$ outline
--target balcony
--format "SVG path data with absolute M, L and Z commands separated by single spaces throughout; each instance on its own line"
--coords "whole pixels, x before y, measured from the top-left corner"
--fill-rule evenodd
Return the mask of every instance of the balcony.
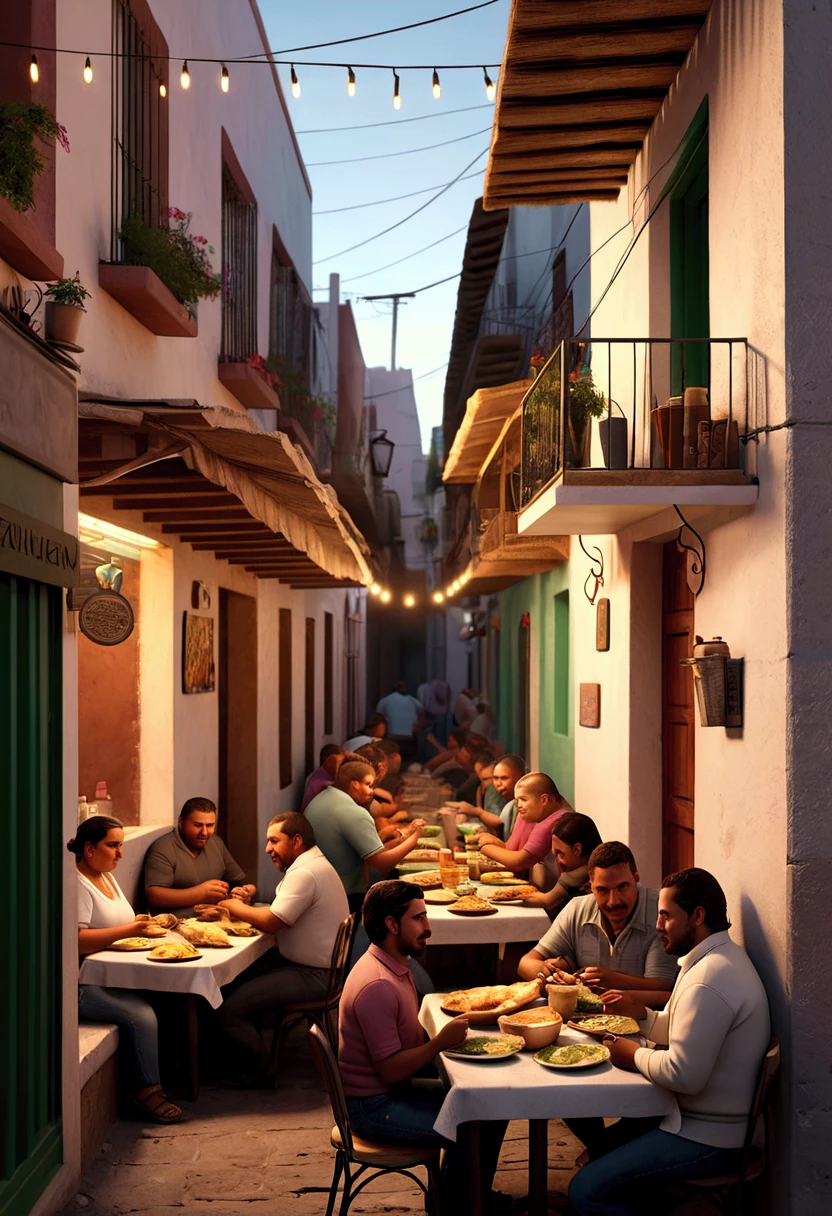
M 690 522 L 721 523 L 754 507 L 759 489 L 751 471 L 742 467 L 747 454 L 743 439 L 756 414 L 755 377 L 746 339 L 615 339 L 568 340 L 561 344 L 542 369 L 522 402 L 522 464 L 520 477 L 518 531 L 523 536 L 612 534 L 629 527 L 633 539 L 659 538 L 669 532 L 678 507 Z

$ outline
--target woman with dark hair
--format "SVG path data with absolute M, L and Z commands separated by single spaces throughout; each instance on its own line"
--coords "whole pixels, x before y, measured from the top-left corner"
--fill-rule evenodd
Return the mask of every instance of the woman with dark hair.
M 588 816 L 569 810 L 557 819 L 553 829 L 551 854 L 544 863 L 535 868 L 539 874 L 532 874 L 533 882 L 537 877 L 542 886 L 547 872 L 551 875 L 557 870 L 554 885 L 548 890 L 535 893 L 524 898 L 525 905 L 544 907 L 553 919 L 574 896 L 588 891 L 589 876 L 587 866 L 588 860 L 594 848 L 601 843 L 601 837 L 593 820 Z
M 79 954 L 83 956 L 109 947 L 122 938 L 141 935 L 150 918 L 147 914 L 136 915 L 112 874 L 121 859 L 124 835 L 122 822 L 106 816 L 93 816 L 80 824 L 76 835 L 66 846 L 76 859 L 79 888 L 78 894 Z M 161 1087 L 158 1059 L 158 1027 L 154 1010 L 140 993 L 125 989 L 113 989 L 82 983 L 79 987 L 79 1019 L 116 1024 L 121 1028 L 120 1044 L 126 1045 L 135 1092 L 134 1104 L 145 1114 L 162 1123 L 177 1123 L 182 1117 L 182 1110 L 169 1100 Z

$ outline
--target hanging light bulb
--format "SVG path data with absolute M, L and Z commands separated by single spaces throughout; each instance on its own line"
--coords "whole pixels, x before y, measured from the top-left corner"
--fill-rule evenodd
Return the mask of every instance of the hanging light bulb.
M 486 95 L 489 100 L 494 100 L 496 91 L 494 83 L 489 76 L 485 67 L 483 67 L 484 78 Z
M 434 99 L 440 99 L 441 95 L 441 86 L 438 72 L 434 68 L 432 79 L 432 94 Z
M 382 591 L 380 596 L 381 602 L 386 604 L 390 602 L 391 598 L 391 592 L 386 589 Z
M 400 92 L 400 79 L 394 68 L 393 70 L 394 78 L 393 109 L 400 110 L 402 106 L 402 102 Z
M 290 71 L 291 89 L 293 97 L 299 98 L 301 94 L 301 91 L 297 75 L 294 68 L 294 65 L 290 65 Z
M 160 97 L 165 98 L 167 94 L 167 90 L 165 82 L 160 82 L 159 87 L 159 93 Z
M 354 97 L 356 94 L 356 79 L 355 74 L 352 68 L 348 66 L 347 93 L 349 97 Z
M 224 63 L 222 67 L 220 85 L 222 92 L 227 93 L 229 92 L 229 87 L 230 83 L 228 69 Z
M 404 606 L 409 609 L 414 607 L 416 602 L 414 594 L 408 594 L 404 596 L 403 602 Z
M 29 72 L 32 83 L 38 83 L 39 75 L 37 56 L 33 53 L 31 57 Z
M 369 589 L 371 594 L 374 596 L 380 595 L 381 589 L 380 585 L 376 582 L 371 584 Z
M 180 83 L 183 90 L 188 90 L 191 82 L 187 61 L 185 60 L 182 67 L 180 78 Z
M 444 600 L 444 596 L 442 592 L 437 590 L 438 591 L 434 592 L 432 598 L 434 603 L 441 604 Z
M 83 70 L 83 78 L 86 84 L 91 84 L 93 77 L 93 71 L 90 58 L 91 57 L 87 56 L 85 62 Z

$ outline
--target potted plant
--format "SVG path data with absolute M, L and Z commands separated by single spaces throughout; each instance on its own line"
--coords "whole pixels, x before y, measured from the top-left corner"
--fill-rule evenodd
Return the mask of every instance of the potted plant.
M 73 278 L 64 278 L 50 285 L 46 290 L 45 323 L 47 340 L 63 344 L 76 345 L 82 316 L 85 311 L 84 302 L 91 294 L 81 283 L 78 271 Z
M 601 419 L 606 412 L 606 399 L 604 394 L 594 386 L 591 372 L 588 366 L 584 366 L 580 372 L 574 371 L 570 374 L 568 411 L 567 416 L 567 444 L 566 463 L 567 467 L 586 467 L 589 462 L 592 418 Z
M 169 228 L 154 227 L 145 224 L 138 213 L 132 213 L 124 222 L 118 236 L 122 244 L 123 262 L 128 265 L 144 266 L 152 270 L 193 318 L 199 298 L 213 299 L 219 294 L 221 286 L 220 276 L 214 272 L 209 257 L 215 252 L 204 236 L 191 234 L 190 227 L 192 213 L 186 213 L 177 208 L 169 208 Z
M 56 138 L 67 153 L 70 149 L 67 132 L 47 107 L 40 103 L 8 100 L 0 103 L 0 194 L 16 211 L 23 213 L 34 205 L 34 180 L 45 169 L 45 162 L 36 140 L 46 143 Z

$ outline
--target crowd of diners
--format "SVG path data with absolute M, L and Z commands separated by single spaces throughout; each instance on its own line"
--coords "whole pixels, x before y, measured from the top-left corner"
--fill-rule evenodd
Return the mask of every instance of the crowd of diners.
M 146 911 L 134 911 L 114 878 L 125 838 L 120 821 L 99 815 L 84 821 L 68 845 L 78 869 L 79 953 L 83 957 L 141 931 L 157 912 L 191 917 L 200 905 L 212 905 L 274 937 L 276 945 L 224 990 L 213 1028 L 223 1040 L 224 1084 L 239 1089 L 271 1087 L 275 1082 L 269 1030 L 284 1005 L 320 998 L 326 991 L 332 949 L 339 927 L 351 911 L 359 915 L 362 927 L 340 1004 L 338 1060 L 353 1130 L 372 1142 L 443 1147 L 443 1197 L 449 1211 L 466 1212 L 468 1167 L 462 1152 L 433 1129 L 446 1092 L 438 1076 L 425 1076 L 439 1053 L 465 1039 L 469 1022 L 456 1016 L 430 1039 L 419 1023 L 420 996 L 432 985 L 420 963 L 432 932 L 421 887 L 395 874 L 418 843 L 425 821 L 411 818 L 399 788 L 402 764 L 429 771 L 454 791 L 441 810 L 447 838 L 462 820 L 479 821 L 480 854 L 534 886 L 525 901 L 548 911 L 550 928 L 513 957 L 514 978 L 554 977 L 561 984 L 582 983 L 602 996 L 606 1010 L 637 1019 L 648 1046 L 626 1037 L 606 1040 L 614 1066 L 637 1072 L 675 1097 L 673 1113 L 662 1118 L 581 1119 L 566 1122 L 585 1147 L 568 1193 L 572 1212 L 631 1216 L 651 1209 L 646 1195 L 669 1180 L 721 1174 L 737 1166 L 758 1070 L 771 1038 L 766 992 L 746 952 L 731 939 L 725 896 L 716 877 L 697 867 L 670 874 L 657 890 L 641 885 L 636 858 L 625 842 L 604 840 L 593 819 L 572 809 L 549 774 L 527 771 L 523 758 L 506 753 L 494 738 L 493 716 L 473 689 L 463 690 L 452 709 L 448 685 L 437 679 L 413 697 L 398 683 L 356 737 L 323 748 L 296 810 L 279 811 L 268 825 L 265 848 L 278 873 L 274 897 L 266 904 L 216 833 L 217 811 L 211 800 L 195 796 L 183 805 L 176 827 L 149 847 L 142 872 Z M 135 1106 L 162 1124 L 187 1117 L 162 1089 L 158 1055 L 158 1021 L 150 993 L 80 984 L 79 1018 L 118 1024 Z M 481 1180 L 488 1213 L 524 1211 L 523 1202 L 491 1189 L 506 1124 L 490 1119 L 482 1124 Z M 490 728 L 491 739 L 470 728 Z

